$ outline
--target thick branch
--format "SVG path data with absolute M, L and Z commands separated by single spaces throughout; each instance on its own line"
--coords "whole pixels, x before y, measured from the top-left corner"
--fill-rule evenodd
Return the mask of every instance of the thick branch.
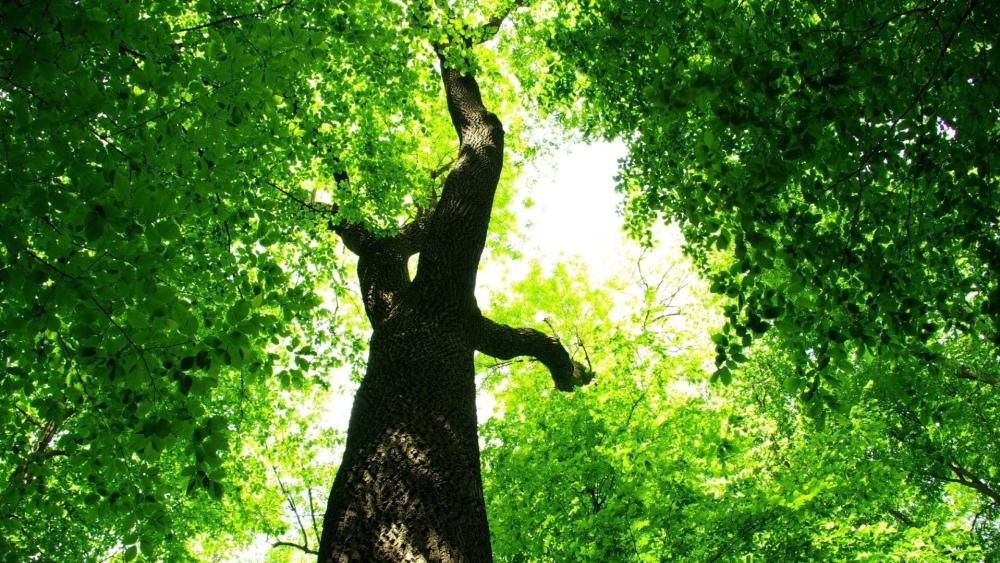
M 419 253 L 422 248 L 428 232 L 431 219 L 433 215 L 434 206 L 420 213 L 408 223 L 401 227 L 396 237 L 398 251 L 406 258 Z
M 473 75 L 460 73 L 457 69 L 449 67 L 443 56 L 439 55 L 442 71 L 442 77 L 446 93 L 448 110 L 453 124 L 463 146 L 472 142 L 479 144 L 490 144 L 491 137 L 499 133 L 502 137 L 502 128 L 497 117 L 485 108 L 477 81 Z
M 434 211 L 428 215 L 426 226 L 413 231 L 420 234 L 420 258 L 414 284 L 421 293 L 432 292 L 466 310 L 475 303 L 473 294 L 479 262 L 484 248 L 495 193 L 502 169 L 504 132 L 499 119 L 485 108 L 475 77 L 448 67 L 442 57 L 442 75 L 449 113 L 460 141 L 458 159 L 445 180 L 443 191 Z
M 578 362 L 572 360 L 566 350 L 558 339 L 531 328 L 513 328 L 493 321 L 482 316 L 476 336 L 475 345 L 476 350 L 502 360 L 508 360 L 518 356 L 529 356 L 539 361 L 549 369 L 557 389 L 564 391 L 572 391 L 574 387 L 582 386 L 590 382 L 594 376 L 593 372 Z
M 518 9 L 528 5 L 529 0 L 516 0 L 504 11 L 494 16 L 483 25 L 479 34 L 482 42 L 488 40 L 496 34 L 506 19 L 510 14 Z
M 992 500 L 995 504 L 1000 504 L 1000 492 L 995 491 L 989 484 L 957 463 L 950 463 L 949 466 L 957 478 L 953 479 L 949 478 L 945 478 L 944 480 L 957 483 L 973 489 Z
M 898 521 L 905 526 L 910 527 L 916 527 L 917 525 L 911 518 L 902 512 L 896 509 L 892 509 L 887 512 Z

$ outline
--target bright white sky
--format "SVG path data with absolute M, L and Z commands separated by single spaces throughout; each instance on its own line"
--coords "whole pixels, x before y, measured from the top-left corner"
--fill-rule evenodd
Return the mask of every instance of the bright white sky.
M 590 144 L 571 144 L 561 148 L 559 153 L 543 157 L 527 165 L 519 181 L 518 194 L 522 200 L 526 195 L 534 201 L 533 206 L 515 211 L 526 243 L 523 264 L 536 259 L 547 264 L 571 257 L 577 258 L 588 267 L 592 276 L 604 280 L 613 275 L 621 254 L 622 245 L 626 243 L 621 227 L 622 221 L 616 212 L 620 198 L 613 189 L 619 159 L 625 156 L 626 149 L 623 144 L 602 142 Z M 490 290 L 498 282 L 491 276 L 491 262 L 485 262 L 480 285 Z

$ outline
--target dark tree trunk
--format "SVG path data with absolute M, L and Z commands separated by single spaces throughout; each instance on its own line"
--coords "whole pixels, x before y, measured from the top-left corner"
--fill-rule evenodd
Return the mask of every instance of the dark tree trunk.
M 321 544 L 321 561 L 403 561 L 427 559 L 433 561 L 490 561 L 491 553 L 480 474 L 473 372 L 473 351 L 465 330 L 447 314 L 435 315 L 433 310 L 406 307 L 397 317 L 376 331 L 372 339 L 367 374 L 356 397 L 350 423 L 346 453 L 331 494 Z
M 490 539 L 482 490 L 476 416 L 473 358 L 476 350 L 500 357 L 532 355 L 548 366 L 560 390 L 589 381 L 590 375 L 571 361 L 559 341 L 532 329 L 513 329 L 482 318 L 474 296 L 476 273 L 485 242 L 494 194 L 502 167 L 503 131 L 499 119 L 484 108 L 476 80 L 441 65 L 449 112 L 459 138 L 459 154 L 434 211 L 402 229 L 396 237 L 377 239 L 351 224 L 334 226 L 348 247 L 360 257 L 358 270 L 367 314 L 373 329 L 366 375 L 355 398 L 344 457 L 330 494 L 319 550 L 319 561 L 492 561 Z M 418 271 L 411 282 L 405 266 L 408 258 L 419 252 Z

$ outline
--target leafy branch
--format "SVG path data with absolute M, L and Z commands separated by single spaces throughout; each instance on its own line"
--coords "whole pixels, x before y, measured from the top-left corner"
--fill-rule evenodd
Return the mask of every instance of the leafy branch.
M 293 5 L 296 0 L 289 0 L 258 11 L 236 15 L 228 16 L 199 25 L 173 30 L 176 33 L 195 31 L 207 28 L 236 22 L 243 19 L 252 18 L 257 18 Z

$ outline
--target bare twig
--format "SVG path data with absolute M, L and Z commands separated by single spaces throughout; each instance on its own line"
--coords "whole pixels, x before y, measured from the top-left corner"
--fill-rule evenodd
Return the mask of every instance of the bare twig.
M 313 530 L 317 538 L 321 538 L 321 534 L 316 520 L 316 514 L 310 485 L 307 481 L 306 488 L 310 511 L 310 515 L 312 523 Z
M 318 555 L 318 551 L 312 550 L 305 546 L 297 544 L 290 542 L 281 541 L 277 541 L 271 544 L 274 547 L 290 547 L 298 549 L 308 554 L 314 555 Z
M 15 405 L 15 408 L 30 422 L 40 429 L 45 430 L 42 424 L 19 406 Z
M 139 347 L 125 328 L 115 321 L 110 311 L 105 308 L 93 295 L 90 295 L 90 300 L 119 332 L 127 342 L 129 346 L 138 356 L 151 383 L 154 393 L 158 399 L 159 391 L 143 349 Z
M 281 480 L 276 467 L 273 465 L 271 466 L 277 481 L 282 492 L 285 496 L 298 524 L 303 540 L 304 547 L 293 544 L 283 542 L 279 542 L 274 544 L 282 543 L 292 547 L 297 547 L 309 553 L 316 553 L 309 550 L 308 541 L 308 536 L 292 496 L 286 489 Z

